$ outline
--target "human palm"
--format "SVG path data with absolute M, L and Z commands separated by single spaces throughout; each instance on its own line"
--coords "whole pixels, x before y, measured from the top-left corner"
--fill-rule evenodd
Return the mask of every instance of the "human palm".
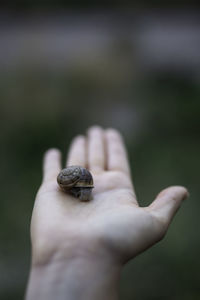
M 147 207 L 139 207 L 136 198 L 130 175 L 129 166 L 124 145 L 120 134 L 115 130 L 111 129 L 104 131 L 98 127 L 93 127 L 89 130 L 87 138 L 80 135 L 72 141 L 67 160 L 67 165 L 80 165 L 88 168 L 92 173 L 94 180 L 94 187 L 91 200 L 87 202 L 82 202 L 78 199 L 60 190 L 56 181 L 56 177 L 61 168 L 60 161 L 60 154 L 58 150 L 52 149 L 46 153 L 44 161 L 44 179 L 36 198 L 32 219 L 31 231 L 33 250 L 33 263 L 39 264 L 47 262 L 53 258 L 68 258 L 68 253 L 78 254 L 88 252 L 98 256 L 106 252 L 114 259 L 123 262 L 133 257 L 147 248 L 163 237 L 174 215 L 187 193 L 186 189 L 182 187 L 172 187 L 162 191 L 151 205 Z

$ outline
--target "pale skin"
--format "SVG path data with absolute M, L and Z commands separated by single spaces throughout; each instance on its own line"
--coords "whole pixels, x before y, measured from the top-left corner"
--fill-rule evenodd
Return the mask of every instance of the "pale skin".
M 73 300 L 77 299 L 82 300 L 118 300 L 118 288 L 121 271 L 125 263 L 163 238 L 175 214 L 183 201 L 188 195 L 186 188 L 179 186 L 170 187 L 162 191 L 148 207 L 139 207 L 131 178 L 127 155 L 123 140 L 119 132 L 113 128 L 104 130 L 97 126 L 89 128 L 86 136 L 77 136 L 72 142 L 67 157 L 66 165 L 78 165 L 88 168 L 94 177 L 94 188 L 92 194 L 92 199 L 88 202 L 83 202 L 60 190 L 56 182 L 56 178 L 61 169 L 61 155 L 58 149 L 50 149 L 45 153 L 43 167 L 43 181 L 36 197 L 31 224 L 32 262 L 30 276 L 26 294 L 26 300 L 55 300 Z

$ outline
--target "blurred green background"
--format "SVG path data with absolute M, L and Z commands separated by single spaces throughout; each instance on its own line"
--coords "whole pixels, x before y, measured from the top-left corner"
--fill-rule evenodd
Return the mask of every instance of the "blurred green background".
M 198 11 L 166 9 L 114 12 L 103 10 L 84 13 L 59 9 L 55 11 L 41 9 L 16 12 L 5 10 L 1 12 L 0 25 L 0 111 L 1 129 L 0 133 L 1 187 L 0 217 L 1 221 L 0 252 L 0 299 L 23 299 L 29 270 L 30 255 L 29 227 L 34 198 L 41 181 L 41 166 L 43 153 L 50 147 L 56 147 L 62 150 L 64 159 L 71 139 L 77 134 L 84 134 L 88 127 L 94 124 L 119 129 L 124 136 L 129 154 L 135 186 L 139 201 L 142 206 L 148 205 L 160 190 L 170 185 L 184 185 L 189 189 L 190 197 L 182 206 L 171 226 L 165 239 L 132 261 L 124 268 L 120 289 L 120 299 L 127 300 L 185 299 L 190 300 L 200 299 L 199 271 L 200 267 L 199 258 L 200 245 L 199 232 L 199 210 L 200 206 L 198 193 L 200 162 L 199 156 L 200 150 L 200 20 Z

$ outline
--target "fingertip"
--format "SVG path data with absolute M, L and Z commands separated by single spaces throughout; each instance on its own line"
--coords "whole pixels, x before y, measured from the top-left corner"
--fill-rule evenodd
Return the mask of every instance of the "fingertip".
M 184 200 L 188 198 L 189 197 L 189 193 L 186 187 L 182 186 L 175 186 L 175 187 L 177 191 L 177 194 L 178 192 L 181 198 L 182 196 L 182 200 Z
M 85 136 L 80 134 L 75 137 L 73 139 L 71 143 L 72 144 L 79 142 L 84 142 L 85 140 Z
M 100 132 L 98 131 L 103 131 L 102 127 L 98 125 L 94 125 L 92 126 L 87 129 L 87 133 L 90 134 L 97 131 Z
M 59 149 L 55 148 L 49 148 L 46 152 L 45 150 L 44 157 L 45 159 L 49 157 L 49 156 L 56 157 L 54 156 L 58 157 L 62 154 L 61 153 Z
M 109 135 L 120 135 L 121 136 L 120 132 L 116 129 L 111 127 L 108 128 L 104 131 Z
M 158 194 L 157 198 L 163 197 L 165 196 L 169 196 L 170 198 L 170 196 L 175 200 L 184 200 L 189 197 L 189 193 L 186 187 L 182 186 L 171 186 L 163 190 Z
M 123 138 L 121 134 L 117 129 L 113 128 L 108 128 L 105 130 L 105 134 L 108 140 L 117 141 L 121 143 L 123 143 Z

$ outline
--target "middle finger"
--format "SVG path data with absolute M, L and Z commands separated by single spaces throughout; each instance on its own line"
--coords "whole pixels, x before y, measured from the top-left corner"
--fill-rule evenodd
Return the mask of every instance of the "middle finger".
M 88 165 L 91 172 L 95 172 L 98 173 L 104 170 L 105 168 L 105 156 L 104 137 L 104 133 L 102 128 L 97 126 L 93 126 L 95 127 L 91 127 L 88 131 Z

